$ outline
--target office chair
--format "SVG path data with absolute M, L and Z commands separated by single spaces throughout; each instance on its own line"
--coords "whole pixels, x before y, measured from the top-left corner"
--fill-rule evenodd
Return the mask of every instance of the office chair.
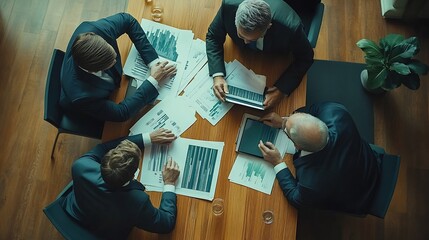
M 96 240 L 101 239 L 82 226 L 74 219 L 63 209 L 62 204 L 67 195 L 72 191 L 73 187 L 73 182 L 70 182 L 57 197 L 54 201 L 42 210 L 54 226 L 62 235 L 65 239 L 70 240 Z
M 324 4 L 320 2 L 315 8 L 314 10 L 297 12 L 304 26 L 304 30 L 306 34 L 312 48 L 315 48 L 318 38 L 322 22 L 324 10 Z
M 49 68 L 45 90 L 44 109 L 44 120 L 50 123 L 58 129 L 51 153 L 51 159 L 54 159 L 54 151 L 60 133 L 67 133 L 92 138 L 101 139 L 104 125 L 104 122 L 96 120 L 86 116 L 84 116 L 70 112 L 65 113 L 59 104 L 61 92 L 61 83 L 60 78 L 62 65 L 65 53 L 59 49 L 54 49 Z
M 315 48 L 319 34 L 323 17 L 324 9 L 324 4 L 319 1 L 321 0 L 284 0 L 298 15 L 300 17 L 304 27 L 304 30 L 310 43 L 313 49 Z
M 396 155 L 384 154 L 381 160 L 380 169 L 380 174 L 376 188 L 376 192 L 369 209 L 368 214 L 384 219 L 391 201 L 395 188 L 399 172 L 400 161 L 400 157 Z

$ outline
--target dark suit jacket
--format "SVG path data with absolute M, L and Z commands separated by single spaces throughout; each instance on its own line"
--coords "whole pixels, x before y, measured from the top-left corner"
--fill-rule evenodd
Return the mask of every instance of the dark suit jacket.
M 366 212 L 373 197 L 373 193 L 378 179 L 379 171 L 376 157 L 368 143 L 361 138 L 351 116 L 347 111 L 343 105 L 336 103 L 322 103 L 303 108 L 296 111 L 308 113 L 316 117 L 325 122 L 329 130 L 329 139 L 328 143 L 323 150 L 301 157 L 297 157 L 294 161 L 294 165 L 296 169 L 296 180 L 292 175 L 288 169 L 284 169 L 277 174 L 277 178 L 282 189 L 289 202 L 296 207 L 312 207 L 321 209 L 336 210 L 350 213 L 361 214 L 368 213 Z
M 127 13 L 120 13 L 109 17 L 92 22 L 84 22 L 80 24 L 73 34 L 69 43 L 66 51 L 61 74 L 62 91 L 60 103 L 63 109 L 77 111 L 83 113 L 100 120 L 115 121 L 125 121 L 135 114 L 144 106 L 155 99 L 158 93 L 154 86 L 147 81 L 138 89 L 134 95 L 127 98 L 118 104 L 113 101 L 109 100 L 111 93 L 120 86 L 122 71 L 122 67 L 121 58 L 116 40 L 122 34 L 127 33 L 139 52 L 144 62 L 147 64 L 156 59 L 158 55 L 148 40 L 139 23 L 132 16 Z M 116 64 L 105 72 L 114 79 L 114 84 L 108 82 L 79 68 L 74 62 L 71 52 L 71 48 L 76 37 L 77 37 L 80 33 L 93 32 L 107 41 L 115 50 L 117 54 Z
M 299 17 L 286 3 L 280 0 L 265 0 L 270 6 L 272 14 L 272 26 L 268 29 L 264 38 L 263 52 L 282 54 L 286 57 L 292 52 L 294 59 L 289 66 L 275 83 L 276 87 L 285 94 L 289 95 L 298 86 L 306 72 L 312 64 L 314 53 L 305 33 Z M 210 76 L 217 72 L 221 72 L 226 76 L 224 61 L 224 51 L 223 46 L 227 33 L 238 47 L 242 48 L 246 46 L 243 40 L 238 37 L 235 22 L 235 17 L 238 6 L 243 0 L 223 0 L 220 8 L 209 28 L 206 38 L 206 46 Z
M 104 238 L 113 239 L 126 239 L 129 233 L 134 226 L 151 232 L 164 233 L 168 233 L 174 228 L 176 219 L 176 194 L 171 192 L 165 192 L 163 193 L 159 209 L 153 207 L 148 195 L 144 191 L 144 186 L 139 182 L 133 180 L 128 185 L 116 190 L 110 188 L 103 180 L 101 176 L 100 165 L 101 160 L 106 153 L 111 149 L 116 147 L 123 138 L 98 145 L 93 149 L 74 162 L 72 166 L 73 190 L 67 197 L 63 203 L 63 207 L 69 214 L 80 222 L 85 226 Z M 141 135 L 127 137 L 141 148 L 144 148 Z

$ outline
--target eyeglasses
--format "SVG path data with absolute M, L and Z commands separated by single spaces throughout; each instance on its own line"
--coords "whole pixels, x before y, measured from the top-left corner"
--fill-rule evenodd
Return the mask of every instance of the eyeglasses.
M 283 120 L 282 125 L 282 129 L 290 140 L 292 140 L 288 132 L 287 131 L 286 124 L 288 120 L 289 117 L 284 117 Z

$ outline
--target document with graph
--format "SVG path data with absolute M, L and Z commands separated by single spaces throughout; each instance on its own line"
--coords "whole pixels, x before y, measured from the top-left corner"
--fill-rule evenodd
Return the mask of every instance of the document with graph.
M 290 140 L 282 129 L 274 128 L 263 123 L 259 121 L 259 117 L 252 115 L 248 114 L 244 114 L 242 120 L 237 138 L 236 145 L 236 151 L 239 152 L 252 155 L 261 158 L 263 157 L 261 152 L 258 146 L 260 140 L 265 143 L 266 142 L 270 142 L 274 144 L 279 151 L 283 158 L 285 153 L 295 154 L 295 148 L 293 142 Z
M 264 109 L 263 103 L 265 99 L 264 92 L 266 85 L 266 77 L 262 75 L 256 75 L 253 71 L 248 69 L 235 59 L 232 63 L 233 67 L 233 71 L 228 74 L 226 78 L 229 93 L 226 96 L 225 101 L 246 106 L 262 110 Z
M 251 188 L 269 195 L 271 194 L 276 175 L 276 174 L 272 165 L 264 160 L 253 156 L 248 155 L 238 154 L 235 161 L 228 178 L 231 182 L 245 186 Z
M 178 95 L 183 75 L 185 73 L 185 69 L 194 35 L 192 31 L 179 29 L 163 24 L 151 21 L 146 19 L 142 19 L 141 25 L 145 32 L 148 39 L 158 54 L 161 61 L 168 60 L 172 64 L 176 65 L 177 71 L 176 76 L 160 84 L 160 87 L 158 99 L 161 100 L 169 95 Z M 148 66 L 143 61 L 133 43 L 130 51 L 124 66 L 124 74 L 131 77 L 137 80 L 137 89 L 141 84 L 150 74 Z
M 176 193 L 182 195 L 208 200 L 212 200 L 214 197 L 219 171 L 220 163 L 224 145 L 223 142 L 204 141 L 184 138 L 179 138 L 169 145 L 157 145 L 155 144 L 150 147 L 144 149 L 144 154 L 140 182 L 145 185 L 148 191 L 162 191 L 163 185 L 162 172 L 162 168 L 165 164 L 169 156 L 178 163 L 180 170 L 180 175 L 176 184 Z
M 192 106 L 192 104 L 188 102 L 188 99 L 181 96 L 169 96 L 157 104 L 149 111 L 143 116 L 129 129 L 130 133 L 129 135 L 135 135 L 141 133 L 153 132 L 158 129 L 163 128 L 171 130 L 176 136 L 179 136 L 195 123 L 197 119 L 195 116 L 195 111 Z
M 189 98 L 190 101 L 194 106 L 199 115 L 203 118 L 209 121 L 213 126 L 217 124 L 228 112 L 233 106 L 233 103 L 224 102 L 220 101 L 214 94 L 212 89 L 213 83 L 212 77 L 209 76 L 208 65 L 205 65 L 196 75 L 194 78 L 184 90 L 184 97 Z M 226 71 L 228 72 L 232 71 L 232 66 L 229 62 L 226 66 Z

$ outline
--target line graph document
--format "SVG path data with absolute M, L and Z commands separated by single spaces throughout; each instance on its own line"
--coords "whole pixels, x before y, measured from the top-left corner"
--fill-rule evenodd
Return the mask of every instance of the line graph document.
M 219 171 L 220 163 L 224 145 L 223 142 L 204 141 L 184 138 L 179 138 L 168 145 L 152 145 L 151 147 L 145 148 L 142 166 L 140 182 L 145 185 L 147 190 L 154 191 L 162 191 L 163 184 L 162 175 L 162 167 L 166 162 L 169 156 L 178 163 L 180 170 L 180 174 L 176 184 L 176 193 L 182 195 L 203 199 L 210 200 L 214 198 Z
M 231 182 L 245 186 L 251 188 L 269 195 L 271 194 L 276 175 L 274 168 L 271 164 L 262 159 L 250 155 L 242 154 L 238 154 L 235 161 L 228 178 Z
M 161 100 L 169 95 L 178 95 L 181 82 L 190 50 L 194 35 L 191 30 L 184 30 L 175 28 L 170 26 L 155 22 L 142 18 L 141 25 L 144 30 L 149 41 L 155 49 L 161 60 L 168 60 L 172 64 L 176 65 L 177 71 L 176 76 L 160 84 L 159 95 L 157 99 Z M 137 79 L 137 87 L 141 86 L 141 81 L 145 80 L 148 76 L 149 72 L 149 68 L 143 61 L 134 45 L 133 44 L 124 66 L 124 74 Z

